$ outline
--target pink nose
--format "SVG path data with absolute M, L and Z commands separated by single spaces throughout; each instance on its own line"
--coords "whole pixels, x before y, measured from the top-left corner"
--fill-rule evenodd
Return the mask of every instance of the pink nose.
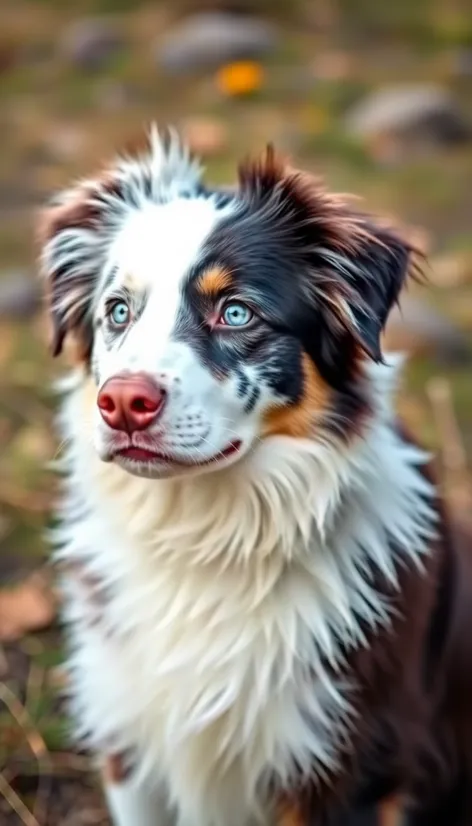
M 116 376 L 106 381 L 99 393 L 97 402 L 102 418 L 111 428 L 131 433 L 137 430 L 144 430 L 155 421 L 162 412 L 165 404 L 166 396 L 165 390 L 160 387 L 151 379 L 143 374 Z

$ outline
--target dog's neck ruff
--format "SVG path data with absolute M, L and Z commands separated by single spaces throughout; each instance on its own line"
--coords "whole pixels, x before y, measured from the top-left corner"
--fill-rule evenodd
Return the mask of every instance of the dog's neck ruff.
M 388 386 L 395 373 L 392 363 L 372 371 L 377 410 L 365 437 L 345 448 L 339 442 L 275 437 L 265 440 L 235 466 L 194 478 L 156 481 L 137 478 L 97 459 L 87 429 L 93 391 L 83 380 L 70 393 L 63 412 L 63 436 L 71 443 L 65 459 L 68 473 L 63 521 L 57 532 L 58 558 L 85 563 L 109 593 L 103 622 L 110 633 L 80 629 L 80 611 L 73 600 L 67 612 L 79 621 L 72 629 L 71 668 L 75 685 L 77 714 L 82 734 L 92 730 L 95 747 L 138 748 L 142 772 L 161 776 L 183 824 L 228 822 L 242 807 L 255 817 L 265 781 L 288 785 L 299 772 L 321 776 L 336 767 L 341 739 L 345 741 L 353 722 L 351 700 L 356 684 L 347 685 L 341 673 L 347 651 L 366 644 L 366 632 L 391 622 L 390 602 L 375 589 L 374 577 L 377 572 L 396 588 L 398 568 L 406 563 L 420 566 L 434 533 L 433 491 L 418 470 L 426 455 L 402 441 L 395 431 Z

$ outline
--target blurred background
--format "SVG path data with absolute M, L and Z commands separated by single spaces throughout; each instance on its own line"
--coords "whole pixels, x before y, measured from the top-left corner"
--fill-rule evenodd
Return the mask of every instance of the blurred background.
M 34 218 L 39 207 L 52 192 L 86 173 L 136 137 L 151 120 L 177 125 L 208 168 L 208 177 L 216 183 L 231 183 L 237 160 L 271 140 L 300 165 L 323 175 L 331 188 L 360 194 L 369 209 L 399 217 L 430 259 L 427 288 L 410 287 L 385 334 L 387 347 L 404 349 L 411 355 L 398 407 L 424 444 L 438 452 L 442 485 L 453 512 L 465 522 L 472 519 L 472 487 L 467 465 L 472 451 L 472 0 L 246 0 L 202 2 L 185 0 L 0 0 L 0 826 L 105 826 L 107 819 L 86 756 L 71 751 L 58 691 L 62 687 L 60 633 L 56 625 L 56 597 L 45 560 L 47 552 L 43 536 L 57 484 L 44 465 L 61 451 L 50 428 L 54 403 L 49 384 L 60 369 L 48 356 L 35 271 Z

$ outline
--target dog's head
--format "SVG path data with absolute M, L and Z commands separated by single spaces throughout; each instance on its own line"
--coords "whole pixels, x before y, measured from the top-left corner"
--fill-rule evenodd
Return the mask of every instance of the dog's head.
M 326 438 L 327 434 L 346 440 L 361 432 L 370 412 L 371 398 L 365 362 L 381 360 L 380 336 L 389 312 L 399 293 L 407 272 L 411 250 L 396 234 L 352 209 L 345 198 L 328 194 L 317 181 L 287 165 L 269 149 L 260 160 L 243 164 L 239 170 L 239 187 L 227 192 L 204 188 L 198 166 L 175 139 L 165 142 L 154 133 L 147 155 L 118 161 L 108 171 L 62 195 L 41 217 L 42 262 L 54 332 L 53 353 L 58 354 L 68 333 L 80 344 L 81 359 L 96 383 L 95 442 L 101 458 L 117 462 L 132 473 L 158 477 L 213 470 L 237 460 L 262 440 L 277 435 L 299 438 Z

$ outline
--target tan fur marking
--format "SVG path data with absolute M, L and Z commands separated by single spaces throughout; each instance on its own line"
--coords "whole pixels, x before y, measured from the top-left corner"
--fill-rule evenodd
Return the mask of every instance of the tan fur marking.
M 276 826 L 305 826 L 305 819 L 303 816 L 300 806 L 294 801 L 284 800 L 278 807 L 276 819 Z
M 294 437 L 309 437 L 312 433 L 314 423 L 320 413 L 326 409 L 328 405 L 330 393 L 328 386 L 317 372 L 309 356 L 305 353 L 302 360 L 302 365 L 304 376 L 304 388 L 303 397 L 298 403 L 281 407 L 275 407 L 266 414 L 263 429 L 263 435 L 286 435 Z
M 217 267 L 215 267 L 208 270 L 198 279 L 197 286 L 198 292 L 203 295 L 213 297 L 228 288 L 232 285 L 232 279 L 231 275 L 228 271 Z
M 404 822 L 404 808 L 402 799 L 398 796 L 390 797 L 379 806 L 379 826 L 401 826 Z

